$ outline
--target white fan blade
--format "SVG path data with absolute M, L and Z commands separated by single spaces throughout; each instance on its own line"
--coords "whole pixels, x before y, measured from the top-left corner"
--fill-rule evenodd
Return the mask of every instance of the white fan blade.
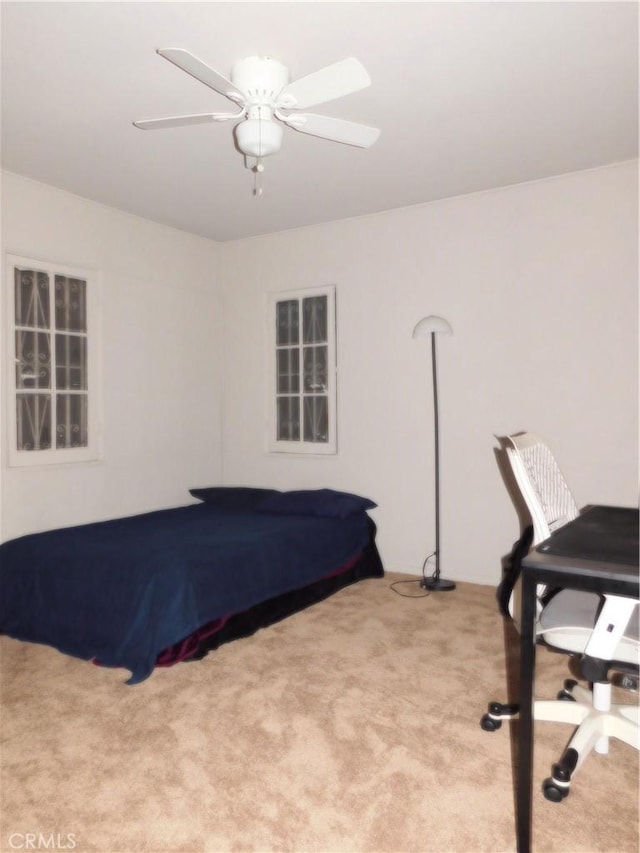
M 380 130 L 376 128 L 331 117 L 312 114 L 296 114 L 281 118 L 289 126 L 304 133 L 324 138 L 330 140 L 363 148 L 367 148 L 374 144 L 380 135 Z
M 215 91 L 234 101 L 243 103 L 245 99 L 244 94 L 229 80 L 194 56 L 186 50 L 177 48 L 173 49 L 158 49 L 157 53 L 175 65 Z
M 279 107 L 287 109 L 295 108 L 302 109 L 333 100 L 364 88 L 370 85 L 371 81 L 367 72 L 363 65 L 356 58 L 350 58 L 335 63 L 290 83 L 284 87 L 278 99 Z
M 154 129 L 161 129 L 201 124 L 208 123 L 212 121 L 224 121 L 229 119 L 238 118 L 244 115 L 245 111 L 243 110 L 236 114 L 226 113 L 214 113 L 187 115 L 137 121 L 133 122 L 134 127 L 145 130 Z

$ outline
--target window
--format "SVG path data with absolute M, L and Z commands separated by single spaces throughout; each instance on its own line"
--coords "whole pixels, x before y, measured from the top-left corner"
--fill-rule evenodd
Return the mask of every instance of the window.
M 97 375 L 96 371 L 98 346 L 97 323 L 97 279 L 94 273 L 12 256 L 8 259 L 9 321 L 9 344 L 11 348 L 10 373 L 9 461 L 11 466 L 32 465 L 92 460 L 99 458 Z
M 272 375 L 270 399 L 271 407 L 269 449 L 273 451 L 318 454 L 335 453 L 337 448 L 336 437 L 336 357 L 335 334 L 335 291 L 332 286 L 318 289 L 270 294 L 268 305 L 268 320 L 271 331 L 268 356 Z

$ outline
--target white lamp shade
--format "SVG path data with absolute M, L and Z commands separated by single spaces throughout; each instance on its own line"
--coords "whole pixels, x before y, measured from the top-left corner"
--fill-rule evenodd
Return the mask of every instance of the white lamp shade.
M 448 321 L 441 317 L 434 315 L 429 315 L 418 322 L 413 331 L 413 338 L 427 336 L 433 333 L 452 334 L 452 328 Z

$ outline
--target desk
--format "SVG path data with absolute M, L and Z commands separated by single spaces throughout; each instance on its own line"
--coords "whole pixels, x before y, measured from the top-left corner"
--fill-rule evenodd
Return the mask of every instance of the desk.
M 517 779 L 517 844 L 519 853 L 529 853 L 531 848 L 533 745 L 533 707 L 535 692 L 536 621 L 536 584 L 543 584 L 563 588 L 580 589 L 637 598 L 639 594 L 638 567 L 638 510 L 618 507 L 589 506 L 584 509 L 578 517 L 557 531 L 548 539 L 530 552 L 522 562 L 521 677 L 519 752 Z

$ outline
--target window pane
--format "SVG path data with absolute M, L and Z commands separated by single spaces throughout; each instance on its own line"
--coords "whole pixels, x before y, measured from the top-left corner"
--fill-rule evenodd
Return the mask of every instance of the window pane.
M 16 338 L 16 388 L 51 388 L 51 360 L 50 337 L 46 332 L 19 331 L 15 332 Z
M 303 343 L 318 343 L 327 341 L 327 296 L 317 296 L 303 299 Z
M 17 449 L 26 451 L 50 449 L 51 445 L 51 396 L 47 394 L 17 394 L 16 399 L 17 431 Z
M 56 329 L 79 332 L 85 332 L 87 328 L 86 321 L 86 282 L 81 279 L 71 278 L 60 275 L 55 275 L 55 321 Z
M 299 341 L 299 304 L 298 300 L 287 300 L 276 303 L 276 345 L 286 345 L 297 344 Z
M 319 347 L 305 347 L 303 354 L 304 376 L 304 393 L 326 393 L 327 389 L 328 376 L 327 365 L 327 346 L 321 346 Z
M 60 389 L 87 390 L 87 339 L 81 336 L 56 334 L 55 339 L 56 373 L 56 385 Z
M 277 400 L 277 439 L 280 441 L 300 441 L 300 405 L 298 397 L 279 397 Z
M 88 408 L 88 398 L 86 394 L 56 394 L 56 445 L 57 449 L 64 448 L 86 447 L 88 443 L 87 414 Z
M 285 394 L 298 393 L 300 389 L 299 349 L 287 349 L 278 349 L 276 353 L 277 359 L 277 394 Z
M 15 268 L 14 274 L 15 290 L 15 322 L 17 326 L 48 328 L 50 324 L 49 289 L 49 277 L 47 273 Z
M 304 441 L 309 442 L 322 443 L 328 441 L 328 398 L 323 396 L 319 397 L 304 397 Z

